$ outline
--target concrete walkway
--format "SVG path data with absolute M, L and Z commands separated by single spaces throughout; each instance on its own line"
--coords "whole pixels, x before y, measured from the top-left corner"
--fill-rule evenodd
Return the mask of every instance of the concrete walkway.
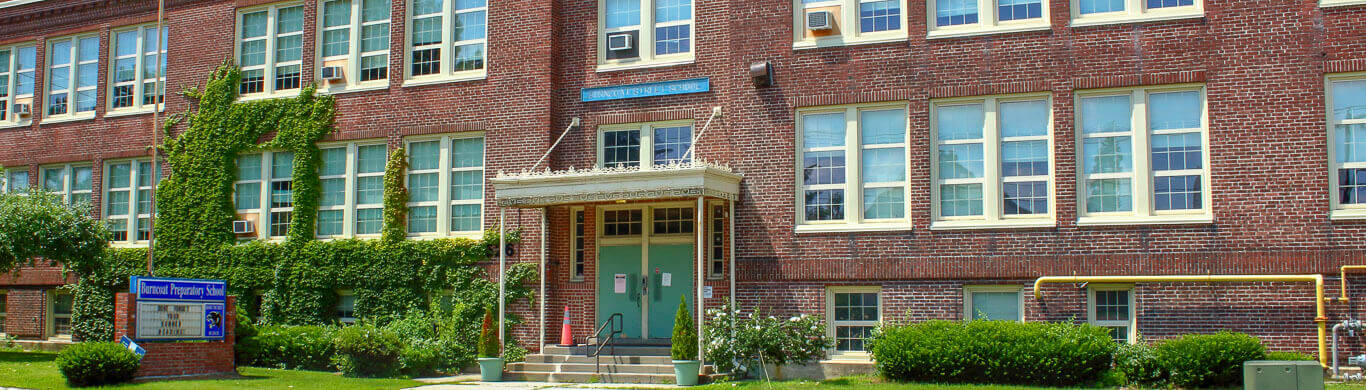
M 418 378 L 417 381 L 431 384 L 404 390 L 471 390 L 475 389 L 484 390 L 553 390 L 588 389 L 673 389 L 682 387 L 674 385 L 644 384 L 610 384 L 606 383 L 588 384 L 560 383 L 534 382 L 480 382 L 478 374 L 433 378 Z

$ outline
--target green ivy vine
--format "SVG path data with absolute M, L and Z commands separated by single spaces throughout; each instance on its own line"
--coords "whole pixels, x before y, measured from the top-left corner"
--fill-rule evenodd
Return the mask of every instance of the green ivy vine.
M 398 242 L 404 240 L 407 230 L 407 203 L 409 199 L 409 193 L 402 178 L 408 169 L 408 164 L 405 149 L 397 148 L 390 156 L 387 162 L 383 182 L 384 189 L 382 202 L 383 206 L 383 224 L 382 239 L 387 242 Z

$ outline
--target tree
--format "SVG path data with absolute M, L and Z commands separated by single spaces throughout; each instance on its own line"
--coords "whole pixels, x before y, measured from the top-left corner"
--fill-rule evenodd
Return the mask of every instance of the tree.
M 107 246 L 109 233 L 103 224 L 91 218 L 88 204 L 67 204 L 58 196 L 38 191 L 33 191 L 27 194 L 0 194 L 0 274 L 7 273 L 17 267 L 35 265 L 41 260 L 54 265 L 58 263 L 78 272 L 97 261 Z

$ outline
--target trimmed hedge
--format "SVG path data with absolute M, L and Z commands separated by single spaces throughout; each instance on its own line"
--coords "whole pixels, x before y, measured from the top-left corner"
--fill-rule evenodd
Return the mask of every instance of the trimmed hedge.
M 337 332 L 334 340 L 336 349 L 334 360 L 342 373 L 348 376 L 363 377 L 387 377 L 395 375 L 400 369 L 399 358 L 405 347 L 403 341 L 393 332 L 367 323 L 344 327 Z
M 331 371 L 334 367 L 332 361 L 335 349 L 333 339 L 338 328 L 327 326 L 272 326 L 258 327 L 256 336 L 239 338 L 235 347 L 237 362 L 242 365 L 288 369 L 300 369 L 324 371 Z
M 1156 349 L 1157 363 L 1168 371 L 1168 381 L 1171 385 L 1188 388 L 1200 388 L 1230 386 L 1242 383 L 1242 365 L 1245 360 L 1263 360 L 1266 356 L 1266 351 L 1260 340 L 1247 334 L 1227 332 L 1220 332 L 1215 334 L 1203 335 L 1187 335 L 1159 343 Z
M 130 381 L 140 366 L 140 358 L 118 342 L 86 342 L 72 345 L 62 350 L 58 355 L 55 362 L 68 384 L 75 387 L 114 384 Z
M 1115 346 L 1107 329 L 1086 324 L 988 321 L 955 322 L 937 320 L 907 325 L 883 325 L 868 343 L 879 374 L 889 379 L 903 381 L 1021 384 L 1066 386 L 1096 382 L 1111 367 Z

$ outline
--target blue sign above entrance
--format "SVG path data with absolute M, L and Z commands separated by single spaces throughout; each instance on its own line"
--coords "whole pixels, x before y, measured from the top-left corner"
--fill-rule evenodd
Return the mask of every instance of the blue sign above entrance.
M 130 282 L 130 293 L 135 294 L 139 300 L 174 301 L 219 302 L 224 302 L 226 295 L 225 281 L 219 280 L 186 279 L 172 278 L 149 278 L 132 276 Z
M 581 89 L 581 101 L 586 102 L 639 98 L 706 92 L 710 91 L 709 78 L 697 78 L 693 79 L 677 80 L 617 86 L 587 88 Z

